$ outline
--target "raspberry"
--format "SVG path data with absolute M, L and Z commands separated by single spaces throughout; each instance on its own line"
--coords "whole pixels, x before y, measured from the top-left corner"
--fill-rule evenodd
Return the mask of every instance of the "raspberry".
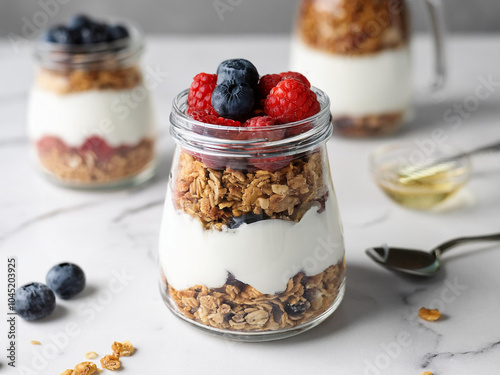
M 282 80 L 290 78 L 294 78 L 300 81 L 304 84 L 309 88 L 311 87 L 311 85 L 307 78 L 303 75 L 301 73 L 289 71 L 290 72 L 283 72 L 279 74 L 279 75 L 281 79 Z
M 261 77 L 257 87 L 257 92 L 259 100 L 260 99 L 266 99 L 272 88 L 273 88 L 280 82 L 282 78 L 277 74 L 268 74 Z
M 283 72 L 279 74 L 271 74 L 265 75 L 260 79 L 257 90 L 258 98 L 262 99 L 266 99 L 272 89 L 281 81 L 290 78 L 295 78 L 303 83 L 309 88 L 312 86 L 305 76 L 297 72 L 293 72 L 289 71 L 290 72 Z
M 239 134 L 238 139 L 242 140 L 259 139 L 266 139 L 269 141 L 277 141 L 283 139 L 285 135 L 286 131 L 283 129 L 271 129 L 267 130 L 265 128 L 275 124 L 275 120 L 269 116 L 257 116 L 259 117 L 254 117 L 246 121 L 242 127 L 255 129 L 255 131 L 243 131 Z
M 95 154 L 98 159 L 109 159 L 113 156 L 114 152 L 113 148 L 108 145 L 105 140 L 99 137 L 95 136 L 90 136 L 92 137 L 87 138 L 80 148 L 80 152 L 83 153 L 91 152 Z
M 249 160 L 252 165 L 259 170 L 263 170 L 271 172 L 274 172 L 281 169 L 285 167 L 293 161 L 293 156 L 280 156 L 278 157 L 274 157 L 262 159 L 251 159 Z
M 259 117 L 254 117 L 247 120 L 243 125 L 245 127 L 263 127 L 272 125 L 276 124 L 273 118 L 269 116 L 257 116 Z
M 241 126 L 241 123 L 238 121 L 223 118 L 205 111 L 193 111 L 189 114 L 194 120 L 209 124 L 226 126 L 239 127 Z
M 216 85 L 217 79 L 217 75 L 204 73 L 200 73 L 194 77 L 191 85 L 188 96 L 188 109 L 187 113 L 190 114 L 192 113 L 190 112 L 202 110 L 214 115 L 218 115 L 216 111 L 212 108 L 211 101 L 212 93 Z
M 320 106 L 315 93 L 309 89 L 306 85 L 294 78 L 288 78 L 278 83 L 271 91 L 266 100 L 264 109 L 266 113 L 274 118 L 277 123 L 285 123 L 297 121 L 305 119 L 319 112 Z
M 55 149 L 56 150 L 60 152 L 65 152 L 68 148 L 64 142 L 60 139 L 56 137 L 48 136 L 44 136 L 44 137 L 40 139 L 37 143 L 37 147 L 39 152 L 42 153 L 50 152 Z

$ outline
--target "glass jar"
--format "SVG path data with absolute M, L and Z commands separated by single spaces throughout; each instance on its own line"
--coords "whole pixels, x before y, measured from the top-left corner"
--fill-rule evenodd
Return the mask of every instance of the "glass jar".
M 28 133 L 36 164 L 46 177 L 55 182 L 69 187 L 88 188 L 116 187 L 136 184 L 146 181 L 154 175 L 156 124 L 150 95 L 139 62 L 144 46 L 143 35 L 134 24 L 121 22 L 127 27 L 130 37 L 111 42 L 83 45 L 57 44 L 41 40 L 37 42 L 35 53 L 38 66 L 35 80 L 30 96 L 28 114 Z
M 320 85 L 331 98 L 333 119 L 336 134 L 351 136 L 373 136 L 394 132 L 405 121 L 412 117 L 412 98 L 413 90 L 410 51 L 410 17 L 405 0 L 302 0 L 291 48 L 291 69 L 305 74 L 313 85 Z M 433 91 L 440 89 L 444 80 L 443 42 L 441 17 L 439 3 L 434 0 L 426 0 L 433 27 L 436 57 L 435 62 L 435 80 L 432 86 Z
M 174 314 L 198 327 L 234 340 L 261 341 L 283 338 L 302 332 L 320 323 L 336 309 L 343 297 L 345 272 L 343 234 L 330 173 L 326 144 L 332 133 L 329 99 L 322 91 L 313 88 L 321 105 L 320 113 L 302 121 L 263 128 L 226 127 L 198 122 L 186 116 L 188 89 L 175 98 L 171 115 L 171 134 L 177 144 L 167 191 L 159 244 L 159 262 L 161 270 L 161 290 L 164 301 Z

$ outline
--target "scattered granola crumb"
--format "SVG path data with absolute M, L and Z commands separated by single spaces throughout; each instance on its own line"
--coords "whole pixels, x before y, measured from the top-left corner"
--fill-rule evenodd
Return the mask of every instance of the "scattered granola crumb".
M 117 357 L 128 356 L 132 355 L 134 351 L 134 348 L 132 344 L 128 340 L 126 341 L 120 342 L 116 342 L 116 341 L 112 344 L 111 349 L 113 350 L 113 354 L 117 356 Z
M 121 363 L 118 356 L 117 356 L 113 354 L 111 355 L 107 355 L 103 357 L 100 361 L 101 362 L 101 366 L 105 369 L 112 370 L 116 370 L 120 368 L 121 367 Z
M 85 358 L 88 359 L 94 359 L 98 357 L 98 354 L 94 351 L 90 351 L 85 354 Z
M 441 312 L 437 309 L 428 309 L 424 307 L 420 308 L 420 309 L 418 314 L 421 319 L 428 321 L 435 321 L 441 317 Z
M 69 369 L 68 369 L 64 371 L 59 375 L 90 375 L 94 374 L 97 370 L 97 366 L 94 363 L 90 362 L 82 362 L 78 364 L 77 364 L 73 370 Z
M 434 374 L 430 371 L 429 371 L 422 372 L 422 375 L 432 375 Z
M 41 342 L 36 340 L 32 340 L 29 342 L 33 345 L 41 345 Z
M 91 362 L 82 362 L 78 364 L 77 364 L 74 369 L 72 375 L 90 375 L 96 372 L 97 368 L 96 364 L 95 364 Z

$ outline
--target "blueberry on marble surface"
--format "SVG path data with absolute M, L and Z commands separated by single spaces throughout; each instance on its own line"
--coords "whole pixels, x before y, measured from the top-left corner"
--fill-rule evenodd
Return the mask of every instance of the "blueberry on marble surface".
M 56 305 L 56 301 L 54 293 L 49 287 L 41 283 L 34 282 L 20 287 L 16 292 L 14 297 L 15 301 L 14 307 L 17 314 L 25 320 L 32 321 L 43 318 L 51 314 L 54 310 Z
M 47 285 L 55 292 L 57 296 L 63 299 L 70 299 L 85 289 L 85 275 L 82 269 L 77 265 L 70 263 L 62 263 L 53 267 L 48 273 L 46 279 Z

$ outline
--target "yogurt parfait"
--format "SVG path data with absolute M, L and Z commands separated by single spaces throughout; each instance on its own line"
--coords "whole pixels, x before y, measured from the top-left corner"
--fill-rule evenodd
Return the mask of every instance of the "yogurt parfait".
M 162 295 L 167 305 L 176 315 L 200 328 L 233 339 L 245 341 L 271 340 L 294 335 L 321 322 L 334 311 L 343 297 L 345 272 L 343 236 L 336 199 L 331 180 L 325 143 L 332 134 L 329 98 L 320 90 L 312 87 L 304 76 L 294 71 L 260 76 L 254 65 L 242 58 L 221 62 L 216 74 L 199 73 L 194 79 L 189 90 L 182 91 L 174 100 L 171 118 L 171 133 L 177 145 L 167 192 L 160 237 L 159 256 Z
M 296 69 L 306 74 L 313 84 L 320 85 L 332 100 L 333 122 L 337 133 L 350 136 L 373 136 L 392 132 L 400 126 L 404 119 L 411 115 L 412 85 L 411 61 L 409 43 L 410 36 L 408 10 L 404 0 L 361 0 L 357 1 L 345 0 L 302 0 L 295 33 L 291 48 L 291 68 Z
M 50 179 L 64 185 L 76 187 L 102 187 L 117 186 L 142 182 L 153 175 L 154 165 L 155 121 L 149 92 L 144 85 L 143 74 L 138 62 L 143 50 L 142 35 L 136 27 L 126 22 L 114 22 L 102 23 L 79 14 L 72 18 L 68 25 L 56 26 L 46 31 L 36 47 L 37 69 L 36 78 L 31 92 L 28 116 L 28 132 L 37 165 Z

